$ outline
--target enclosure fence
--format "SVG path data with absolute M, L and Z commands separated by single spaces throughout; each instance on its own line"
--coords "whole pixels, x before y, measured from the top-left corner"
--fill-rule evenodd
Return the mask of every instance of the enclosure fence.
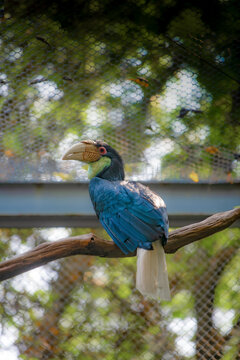
M 2 9 L 0 44 L 0 182 L 7 183 L 78 182 L 87 181 L 86 171 L 76 162 L 64 162 L 60 159 L 69 146 L 83 139 L 102 139 L 118 150 L 124 160 L 127 178 L 142 181 L 198 183 L 238 183 L 240 179 L 240 90 L 239 66 L 240 44 L 236 34 L 239 22 L 234 20 L 239 12 L 232 1 L 216 1 L 216 24 L 206 9 L 189 4 L 177 5 L 178 12 L 171 2 L 126 1 L 120 4 L 110 1 L 91 1 L 87 2 L 26 3 Z M 216 360 L 240 359 L 239 298 L 239 228 L 229 228 L 223 232 L 183 248 L 167 258 L 172 301 L 168 302 L 144 298 L 135 288 L 136 259 L 105 259 L 87 256 L 77 256 L 51 263 L 2 283 L 0 290 L 0 307 L 1 325 L 0 360 L 28 359 L 64 359 L 175 360 L 179 359 Z M 11 258 L 43 242 L 93 231 L 103 237 L 107 237 L 99 225 L 99 229 L 80 228 L 20 229 L 0 229 L 1 259 Z

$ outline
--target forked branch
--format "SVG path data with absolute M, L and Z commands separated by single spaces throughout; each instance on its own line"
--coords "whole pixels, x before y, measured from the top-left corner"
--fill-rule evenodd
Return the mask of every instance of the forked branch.
M 90 233 L 88 234 L 67 238 L 53 242 L 46 242 L 27 252 L 12 259 L 4 261 L 0 265 L 0 281 L 8 279 L 32 269 L 43 265 L 54 260 L 74 255 L 90 255 L 113 258 L 135 256 L 136 253 L 125 255 L 121 251 L 112 241 L 108 241 L 100 238 L 95 235 Z M 240 207 L 232 210 L 215 214 L 198 223 L 195 223 L 172 231 L 169 235 L 168 243 L 165 247 L 165 253 L 174 253 L 180 248 L 198 240 L 205 238 L 230 226 L 237 220 L 240 219 Z

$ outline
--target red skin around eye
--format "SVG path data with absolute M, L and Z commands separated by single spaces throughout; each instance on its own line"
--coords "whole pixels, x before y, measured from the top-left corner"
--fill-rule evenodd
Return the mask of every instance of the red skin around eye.
M 105 155 L 107 153 L 107 149 L 106 151 L 105 147 L 101 147 L 100 146 L 99 151 L 101 155 Z

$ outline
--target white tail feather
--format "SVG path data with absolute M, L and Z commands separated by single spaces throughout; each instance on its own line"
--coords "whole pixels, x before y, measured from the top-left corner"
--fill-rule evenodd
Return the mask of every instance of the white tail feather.
M 160 241 L 155 241 L 153 244 L 153 250 L 146 250 L 139 248 L 137 250 L 137 267 L 136 284 L 136 288 L 144 295 L 148 295 L 155 298 L 159 297 L 163 300 L 171 300 L 168 278 L 167 267 L 166 262 L 165 253 Z

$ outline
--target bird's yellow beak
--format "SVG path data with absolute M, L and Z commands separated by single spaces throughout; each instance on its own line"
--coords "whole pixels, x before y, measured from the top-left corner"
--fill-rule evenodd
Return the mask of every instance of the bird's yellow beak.
M 97 148 L 92 140 L 86 140 L 72 146 L 64 155 L 61 160 L 77 160 L 88 163 L 94 162 L 100 159 L 101 156 Z

